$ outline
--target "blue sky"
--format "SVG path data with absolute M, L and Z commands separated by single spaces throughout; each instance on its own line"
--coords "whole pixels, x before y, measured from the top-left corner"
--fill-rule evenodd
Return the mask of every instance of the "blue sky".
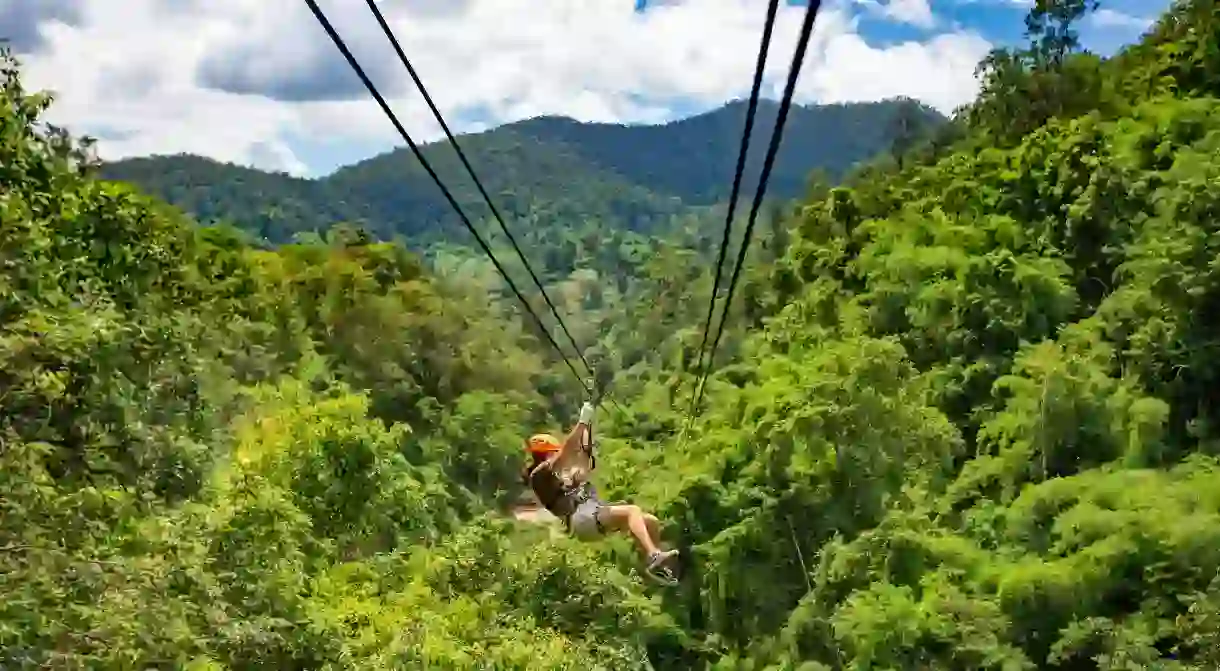
M 853 11 L 861 37 L 871 46 L 882 48 L 906 42 L 922 42 L 947 31 L 973 31 L 989 42 L 998 45 L 1015 45 L 1023 42 L 1024 18 L 1029 9 L 1017 0 L 927 0 L 936 24 L 926 27 L 895 20 L 874 9 L 887 4 L 880 0 L 876 4 L 858 4 Z M 1086 21 L 1078 29 L 1084 46 L 1095 53 L 1109 55 L 1139 38 L 1142 31 L 1135 20 L 1152 20 L 1168 7 L 1172 0 L 1107 0 L 1104 4 L 1105 16 L 1115 13 L 1133 19 L 1104 22 Z M 340 138 L 325 140 L 295 138 L 301 150 L 313 163 L 348 164 L 376 152 L 377 143 L 349 143 Z M 666 101 L 672 117 L 682 117 L 704 111 L 708 106 L 698 100 L 684 100 L 680 97 Z M 622 0 L 634 3 L 635 11 L 642 14 L 676 3 L 653 0 Z M 494 123 L 493 115 L 484 107 L 481 114 L 469 120 L 485 124 Z M 790 6 L 805 6 L 803 0 L 784 0 Z M 760 9 L 765 5 L 758 0 Z
M 20 51 L 29 85 L 57 93 L 48 120 L 99 137 L 103 158 L 182 152 L 301 175 L 319 175 L 403 144 L 304 4 L 294 0 L 123 0 L 123 12 L 115 12 L 115 0 L 41 0 L 35 3 L 0 3 L 0 21 Z M 584 121 L 655 123 L 708 110 L 748 94 L 766 0 L 383 0 L 383 11 L 455 132 L 473 132 L 537 115 L 564 115 Z M 1024 0 L 826 0 L 818 17 L 815 41 L 796 92 L 799 103 L 868 101 L 907 95 L 947 113 L 975 96 L 974 67 L 992 46 L 1022 41 Z M 436 140 L 440 131 L 361 0 L 318 0 L 417 142 Z M 1079 27 L 1085 47 L 1107 55 L 1138 38 L 1144 26 L 1166 9 L 1171 0 L 1103 0 L 1103 9 Z M 779 98 L 805 0 L 786 0 L 779 14 L 763 94 Z
M 932 28 L 923 28 L 889 19 L 861 8 L 857 13 L 860 31 L 870 44 L 881 46 L 907 41 L 919 41 L 947 28 L 952 27 L 976 31 L 986 39 L 997 44 L 1018 44 L 1023 40 L 1024 20 L 1028 6 L 1018 0 L 927 0 L 938 25 Z M 1115 25 L 1099 26 L 1090 21 L 1079 29 L 1082 41 L 1089 50 L 1107 55 L 1138 38 L 1142 31 L 1131 25 Z M 1101 10 L 1139 19 L 1149 19 L 1157 17 L 1169 7 L 1171 0 L 1103 0 Z M 656 0 L 634 0 L 635 11 L 642 12 L 667 4 Z M 789 5 L 804 5 L 803 0 L 784 0 Z

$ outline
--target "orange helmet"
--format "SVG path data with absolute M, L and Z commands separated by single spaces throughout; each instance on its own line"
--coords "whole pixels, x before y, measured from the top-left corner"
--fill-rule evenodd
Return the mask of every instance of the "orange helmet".
M 555 436 L 548 434 L 537 434 L 530 437 L 527 441 L 527 450 L 531 453 L 536 455 L 545 456 L 560 450 L 561 448 L 561 442 Z

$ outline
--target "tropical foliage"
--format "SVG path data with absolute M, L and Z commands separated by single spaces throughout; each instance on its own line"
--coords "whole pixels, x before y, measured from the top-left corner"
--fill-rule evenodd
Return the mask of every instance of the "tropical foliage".
M 1136 47 L 1102 60 L 1063 40 L 1087 6 L 1039 2 L 1031 12 L 1028 48 L 994 54 L 981 65 L 987 87 L 946 132 L 851 172 L 836 186 L 814 181 L 803 200 L 762 222 L 699 417 L 683 435 L 714 252 L 699 234 L 580 241 L 565 250 L 530 249 L 572 265 L 548 287 L 620 409 L 599 415 L 601 488 L 657 511 L 690 558 L 688 577 L 673 591 L 646 587 L 626 539 L 584 544 L 502 514 L 517 488 L 521 436 L 571 423 L 581 392 L 492 275 L 455 247 L 427 260 L 347 226 L 276 249 L 252 245 L 239 228 L 198 225 L 162 202 L 97 177 L 89 147 L 37 122 L 50 99 L 22 89 L 16 64 L 6 59 L 0 115 L 0 432 L 0 665 L 5 668 L 616 669 L 1213 669 L 1220 665 L 1220 144 L 1220 8 L 1208 0 L 1180 0 Z M 611 245 L 636 261 L 611 273 L 597 254 Z

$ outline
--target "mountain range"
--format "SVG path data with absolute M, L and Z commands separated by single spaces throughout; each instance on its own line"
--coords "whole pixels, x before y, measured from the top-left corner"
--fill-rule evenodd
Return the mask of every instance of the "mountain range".
M 746 103 L 732 102 L 712 111 L 659 125 L 631 125 L 581 122 L 563 117 L 536 117 L 457 138 L 501 215 L 542 227 L 557 222 L 593 220 L 642 234 L 690 208 L 727 202 L 745 119 Z M 338 170 L 321 178 L 304 178 L 258 170 L 187 154 L 133 158 L 103 164 L 102 177 L 128 182 L 187 211 L 202 222 L 228 221 L 273 244 L 289 241 L 299 232 L 325 230 L 342 221 L 358 225 L 376 238 L 401 237 L 414 247 L 453 238 L 463 230 L 459 218 L 409 150 L 404 146 Z M 907 98 L 879 102 L 792 107 L 768 188 L 768 196 L 793 199 L 802 193 L 812 170 L 821 170 L 832 182 L 858 163 L 890 150 L 903 137 L 922 135 L 948 120 L 937 112 Z M 447 141 L 424 144 L 422 151 L 469 217 L 476 222 L 491 215 Z M 778 111 L 776 102 L 760 101 L 742 191 L 743 204 L 751 197 Z

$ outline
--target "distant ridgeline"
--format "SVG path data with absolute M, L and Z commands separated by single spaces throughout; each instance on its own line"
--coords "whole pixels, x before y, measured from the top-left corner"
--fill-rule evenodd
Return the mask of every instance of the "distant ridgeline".
M 560 117 L 538 117 L 458 139 L 503 216 L 529 220 L 528 230 L 592 221 L 614 229 L 649 233 L 679 214 L 727 200 L 746 105 L 735 101 L 714 111 L 664 124 L 647 126 L 580 122 Z M 380 240 L 401 236 L 416 249 L 436 241 L 467 241 L 460 220 L 408 150 L 399 148 L 313 180 L 238 166 L 191 155 L 157 156 L 116 161 L 103 166 L 104 177 L 131 183 L 183 209 L 205 224 L 224 220 L 274 244 L 290 241 L 296 233 L 326 231 L 339 222 L 353 223 Z M 946 117 L 914 101 L 901 99 L 881 102 L 792 108 L 767 195 L 785 199 L 802 196 L 812 170 L 823 171 L 823 179 L 835 181 L 854 165 L 946 124 Z M 473 221 L 491 216 L 451 148 L 441 141 L 424 147 L 425 154 Z M 768 140 L 778 105 L 765 100 L 759 108 L 754 141 L 761 148 Z M 752 190 L 763 152 L 758 151 L 747 171 L 745 188 Z

